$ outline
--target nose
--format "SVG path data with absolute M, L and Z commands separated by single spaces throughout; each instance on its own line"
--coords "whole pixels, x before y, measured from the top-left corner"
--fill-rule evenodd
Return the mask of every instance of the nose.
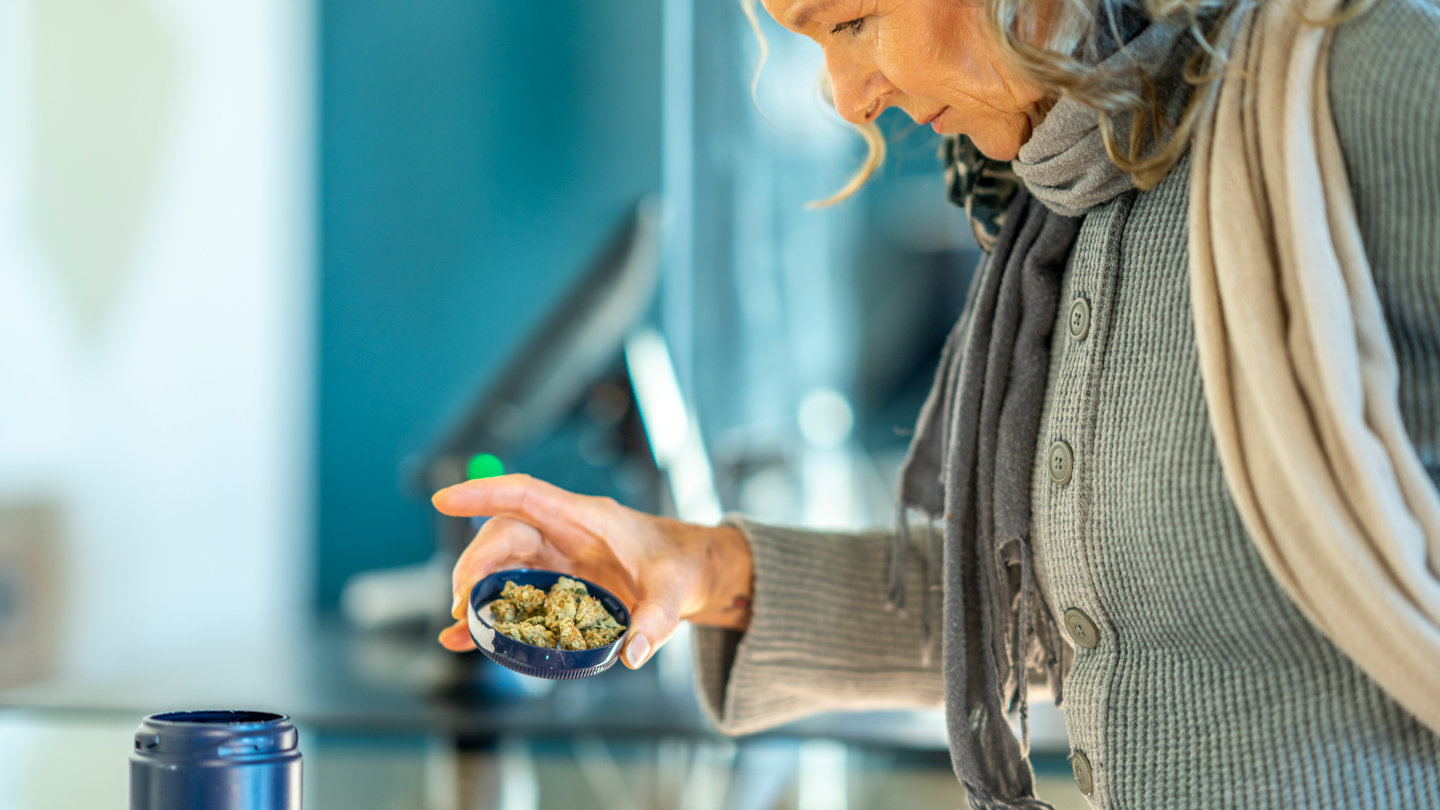
M 826 52 L 826 63 L 834 105 L 843 118 L 853 124 L 871 123 L 888 105 L 887 101 L 896 89 L 874 65 L 861 63 L 832 52 Z

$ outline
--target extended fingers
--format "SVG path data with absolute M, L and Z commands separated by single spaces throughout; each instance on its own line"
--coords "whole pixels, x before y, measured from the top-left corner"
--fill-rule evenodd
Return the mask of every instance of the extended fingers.
M 603 532 L 603 528 L 610 516 L 605 512 L 609 500 L 574 494 L 523 473 L 469 481 L 440 490 L 431 499 L 438 511 L 451 516 L 483 516 L 510 517 L 534 526 L 550 537 L 567 542 L 590 542 Z
M 548 483 L 524 474 L 512 474 L 471 480 L 439 490 L 432 498 L 433 505 L 444 514 L 460 517 L 508 515 L 521 517 L 543 513 L 553 513 L 564 508 L 566 501 L 576 496 Z

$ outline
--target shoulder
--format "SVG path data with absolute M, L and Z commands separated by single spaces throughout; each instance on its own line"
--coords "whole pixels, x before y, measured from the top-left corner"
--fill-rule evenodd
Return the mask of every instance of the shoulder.
M 1362 233 L 1377 282 L 1412 284 L 1425 278 L 1428 296 L 1440 293 L 1433 283 L 1440 275 L 1440 240 L 1432 238 L 1440 215 L 1440 65 L 1440 0 L 1374 0 L 1373 5 L 1353 20 L 1340 24 L 1334 32 L 1329 66 L 1330 92 L 1334 121 L 1344 156 Z
M 1375 0 L 1374 5 L 1360 16 L 1337 27 L 1330 52 L 1330 93 L 1334 120 L 1344 157 L 1360 233 L 1400 369 L 1399 406 L 1409 434 L 1422 458 L 1434 459 L 1440 448 L 1440 423 L 1433 418 L 1440 400 L 1440 246 L 1440 100 L 1440 0 Z M 1440 482 L 1440 467 L 1430 466 L 1431 474 Z
M 1330 54 L 1330 96 L 1336 123 L 1343 141 L 1359 126 L 1368 129 L 1372 136 L 1363 140 L 1373 146 L 1420 139 L 1434 144 L 1435 123 L 1440 122 L 1440 0 L 1374 0 L 1371 7 L 1354 19 L 1336 26 Z

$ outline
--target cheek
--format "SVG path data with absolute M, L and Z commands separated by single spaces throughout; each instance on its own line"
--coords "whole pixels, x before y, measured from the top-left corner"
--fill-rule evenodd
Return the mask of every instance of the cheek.
M 939 103 L 953 104 L 959 99 L 945 98 L 958 92 L 970 95 L 986 92 L 994 82 L 993 49 L 979 33 L 984 29 L 979 5 L 946 2 L 928 7 L 925 14 L 896 15 L 887 20 L 876 44 L 877 62 L 888 79 L 905 93 Z

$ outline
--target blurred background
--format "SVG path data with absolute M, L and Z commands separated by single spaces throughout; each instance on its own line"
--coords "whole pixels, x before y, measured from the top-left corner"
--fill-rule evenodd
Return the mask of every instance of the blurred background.
M 761 45 L 735 0 L 503 3 L 486 0 L 250 0 L 0 0 L 0 808 L 124 808 L 129 737 L 143 714 L 174 708 L 253 708 L 293 714 L 301 728 L 309 808 L 708 808 L 741 810 L 961 806 L 937 711 L 822 716 L 739 741 L 716 736 L 696 708 L 684 633 L 649 666 L 561 684 L 519 677 L 476 655 L 450 655 L 432 641 L 449 607 L 449 568 L 476 525 L 434 515 L 428 493 L 474 475 L 519 471 L 652 512 L 712 523 L 726 510 L 793 525 L 855 529 L 892 523 L 895 475 L 945 336 L 961 308 L 977 254 L 961 212 L 945 203 L 937 137 L 894 110 L 882 118 L 891 157 L 854 199 L 814 211 L 862 162 L 864 146 L 821 97 L 819 49 L 760 16 L 771 53 L 751 92 Z M 1085 806 L 1069 778 L 1062 718 L 1038 705 L 1031 720 L 1042 794 L 1064 808 Z

